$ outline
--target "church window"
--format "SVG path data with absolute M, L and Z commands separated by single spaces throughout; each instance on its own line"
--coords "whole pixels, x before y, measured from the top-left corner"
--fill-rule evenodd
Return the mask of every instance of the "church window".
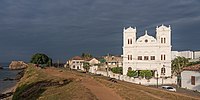
M 161 43 L 163 43 L 163 38 L 161 38 Z
M 128 55 L 128 60 L 132 60 L 132 55 Z
M 132 44 L 132 39 L 128 39 L 128 44 Z
M 129 43 L 129 38 L 128 40 L 128 45 Z
M 164 38 L 164 43 L 166 43 L 166 38 Z
M 144 60 L 148 60 L 148 56 L 144 56 Z
M 163 56 L 163 60 L 166 60 L 166 56 L 164 54 Z
M 161 60 L 166 60 L 166 55 L 161 55 Z
M 130 67 L 129 66 L 128 71 L 132 71 L 132 68 Z
M 146 38 L 145 42 L 147 43 L 148 41 Z
M 151 60 L 155 60 L 155 56 L 151 56 Z
M 166 71 L 165 68 L 161 68 L 161 75 L 165 75 Z
M 142 60 L 142 56 L 138 56 L 138 60 Z

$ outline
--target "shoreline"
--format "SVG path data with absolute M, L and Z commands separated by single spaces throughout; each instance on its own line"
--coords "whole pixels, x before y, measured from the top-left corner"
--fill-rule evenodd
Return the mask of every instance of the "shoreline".
M 1 94 L 5 94 L 9 92 L 14 92 L 17 87 L 17 82 L 15 85 L 8 88 L 4 90 L 3 90 Z

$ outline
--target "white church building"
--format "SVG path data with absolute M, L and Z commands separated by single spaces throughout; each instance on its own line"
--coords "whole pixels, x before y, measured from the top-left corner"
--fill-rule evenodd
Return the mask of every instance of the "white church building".
M 123 33 L 123 56 L 122 54 L 123 60 L 123 75 L 127 75 L 128 70 L 138 70 L 136 71 L 145 70 L 150 70 L 155 73 L 154 74 L 154 75 L 160 77 L 171 77 L 171 32 L 171 28 L 170 26 L 166 26 L 162 25 L 156 27 L 156 37 L 155 37 L 148 35 L 147 31 L 145 31 L 144 35 L 140 37 L 136 38 L 137 32 L 136 28 L 128 27 L 130 28 L 124 28 Z

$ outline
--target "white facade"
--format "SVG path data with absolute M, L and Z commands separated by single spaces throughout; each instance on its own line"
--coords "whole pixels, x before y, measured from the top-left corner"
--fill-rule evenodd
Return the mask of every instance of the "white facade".
M 70 59 L 69 64 L 70 69 L 83 70 L 84 72 L 83 64 L 84 60 L 71 60 Z
M 95 58 L 93 58 L 87 62 L 91 65 L 99 64 L 101 62 Z
M 192 51 L 172 51 L 171 58 L 172 60 L 179 56 L 182 57 L 193 59 L 194 59 L 194 52 Z
M 200 51 L 194 51 L 194 59 L 200 58 Z
M 156 38 L 153 37 L 148 35 L 147 31 L 146 30 L 145 35 L 142 36 L 137 39 L 136 34 L 136 28 L 129 27 L 129 28 L 123 30 L 123 75 L 126 75 L 128 71 L 128 69 L 131 70 L 151 70 L 155 72 L 155 74 L 158 74 L 158 76 L 170 77 L 171 75 L 171 29 L 170 25 L 169 27 L 162 25 L 156 28 Z M 161 68 L 165 69 L 164 70 L 164 74 L 161 75 Z
M 190 71 L 186 70 L 182 72 L 181 75 L 181 86 L 182 88 L 186 88 L 192 90 L 196 90 L 200 92 L 200 72 L 198 71 Z M 192 82 L 192 77 L 195 79 L 193 80 L 194 82 L 193 84 Z

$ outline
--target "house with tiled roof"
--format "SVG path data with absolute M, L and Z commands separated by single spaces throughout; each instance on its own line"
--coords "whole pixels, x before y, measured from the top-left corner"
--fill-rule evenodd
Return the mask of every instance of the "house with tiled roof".
M 95 58 L 83 58 L 79 56 L 74 56 L 74 57 L 67 61 L 67 65 L 68 65 L 70 69 L 82 70 L 85 71 L 85 69 L 83 67 L 83 62 L 88 62 L 91 66 L 91 67 L 95 65 L 101 63 Z
M 70 69 L 83 70 L 84 70 L 83 65 L 84 59 L 83 59 L 79 56 L 74 56 L 74 57 L 67 61 L 67 65 L 68 65 Z
M 193 65 L 185 67 L 184 67 L 182 72 L 181 73 L 181 87 L 184 88 L 192 90 L 196 90 L 200 92 L 200 64 L 195 64 L 197 65 Z

